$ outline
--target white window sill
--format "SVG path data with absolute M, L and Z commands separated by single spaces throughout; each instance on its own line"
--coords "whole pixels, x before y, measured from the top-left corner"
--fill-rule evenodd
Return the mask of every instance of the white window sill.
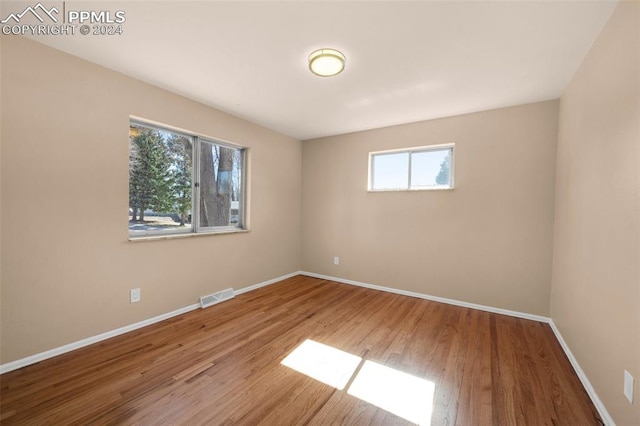
M 433 191 L 450 191 L 454 190 L 454 187 L 437 187 L 433 188 L 423 188 L 401 189 L 368 189 L 367 192 L 375 193 L 384 192 L 410 192 Z
M 251 231 L 248 229 L 243 229 L 237 228 L 235 229 L 224 229 L 212 231 L 204 232 L 192 233 L 194 232 L 186 233 L 167 234 L 161 235 L 149 235 L 133 236 L 129 236 L 128 241 L 132 242 L 155 241 L 153 240 L 174 239 L 198 237 L 217 235 L 237 234 L 242 233 L 247 233 Z

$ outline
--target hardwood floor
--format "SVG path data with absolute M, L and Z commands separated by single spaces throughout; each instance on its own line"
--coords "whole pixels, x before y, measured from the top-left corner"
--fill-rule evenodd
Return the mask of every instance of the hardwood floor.
M 214 307 L 190 313 L 0 376 L 0 417 L 2 425 L 83 424 L 203 425 L 218 424 L 278 425 L 301 424 L 411 424 L 406 420 L 347 393 L 348 388 L 337 390 L 279 363 L 307 338 L 429 381 L 435 386 L 431 425 L 598 425 L 603 424 L 552 332 L 546 324 L 306 277 L 299 276 L 244 294 Z

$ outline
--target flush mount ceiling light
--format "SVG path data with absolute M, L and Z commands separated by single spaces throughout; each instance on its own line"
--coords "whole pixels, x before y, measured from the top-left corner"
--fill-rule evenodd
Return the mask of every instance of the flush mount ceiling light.
M 323 77 L 328 77 L 336 75 L 340 73 L 344 70 L 346 58 L 340 51 L 328 48 L 320 49 L 313 52 L 309 55 L 309 70 L 316 75 Z

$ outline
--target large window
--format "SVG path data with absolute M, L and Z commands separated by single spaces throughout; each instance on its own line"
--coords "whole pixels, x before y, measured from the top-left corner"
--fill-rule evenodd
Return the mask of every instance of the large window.
M 454 145 L 449 145 L 443 145 L 370 153 L 369 164 L 369 180 L 368 187 L 370 191 L 426 190 L 431 189 L 453 189 L 453 163 Z
M 245 149 L 210 139 L 199 137 L 136 121 L 130 122 L 129 159 L 129 233 L 131 237 L 184 233 L 233 231 L 244 228 L 244 205 Z

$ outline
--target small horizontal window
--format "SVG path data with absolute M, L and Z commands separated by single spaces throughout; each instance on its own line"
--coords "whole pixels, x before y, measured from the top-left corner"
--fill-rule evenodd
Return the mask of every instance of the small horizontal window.
M 370 191 L 424 190 L 433 189 L 453 189 L 453 163 L 454 145 L 440 145 L 436 147 L 409 148 L 409 149 L 370 153 L 369 170 L 369 183 L 368 187 Z

